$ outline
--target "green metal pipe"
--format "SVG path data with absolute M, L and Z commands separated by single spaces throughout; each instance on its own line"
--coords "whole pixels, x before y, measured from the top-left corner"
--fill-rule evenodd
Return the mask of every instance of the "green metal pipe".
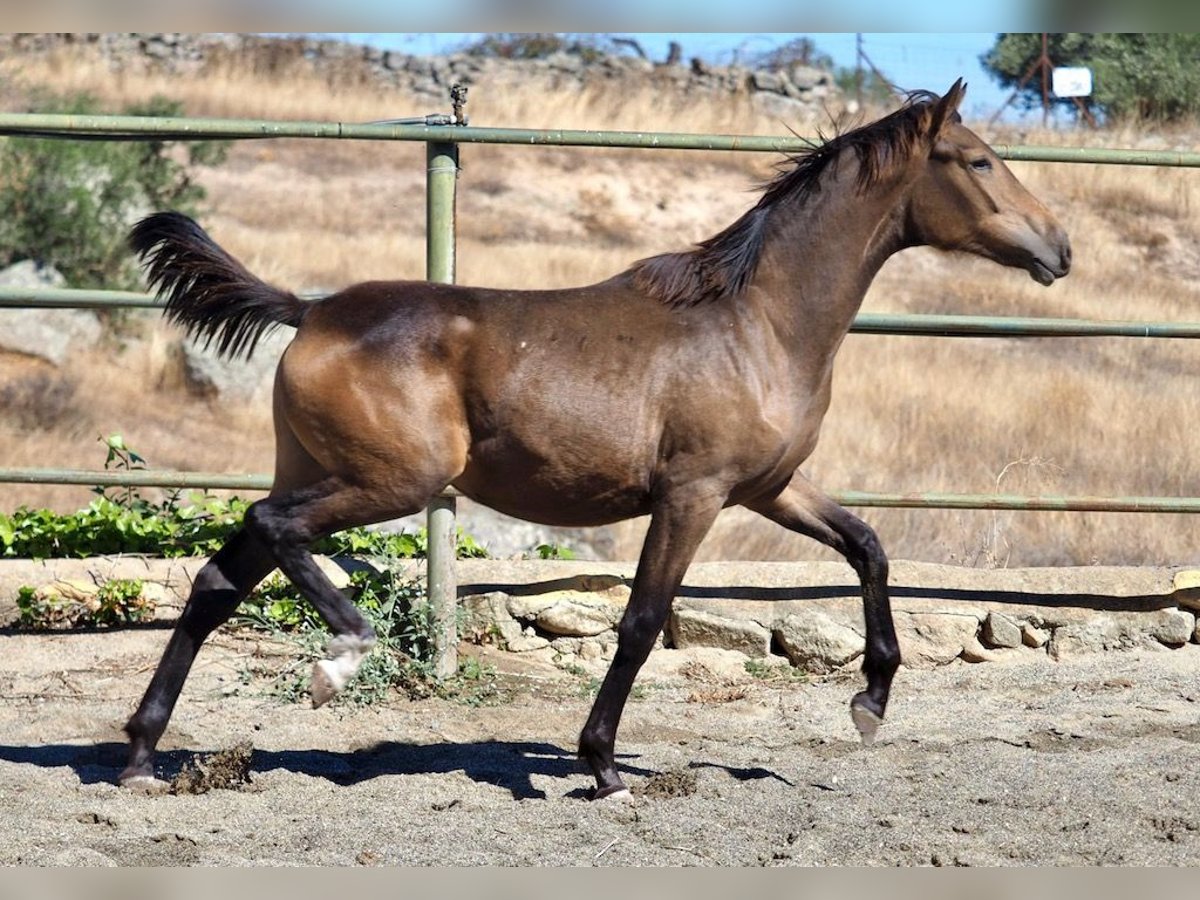
M 840 491 L 829 494 L 840 505 L 855 507 L 1030 511 L 1109 512 L 1130 512 L 1179 514 L 1200 513 L 1200 497 L 1127 496 L 1123 497 L 1100 497 L 1081 495 L 1035 495 L 934 492 L 886 492 Z M 234 474 L 145 470 L 121 471 L 42 468 L 0 468 L 0 483 L 31 483 L 115 487 L 125 486 L 266 491 L 270 489 L 272 477 L 261 474 Z M 461 494 L 450 488 L 440 496 L 451 501 Z
M 426 263 L 426 278 L 432 282 L 450 284 L 454 282 L 456 271 L 455 242 L 456 228 L 456 186 L 459 169 L 458 147 L 453 143 L 437 142 L 427 144 Z
M 975 316 L 963 315 L 859 313 L 850 330 L 857 333 L 933 336 L 1008 337 L 1113 337 L 1200 338 L 1200 322 L 1151 322 L 1062 318 Z
M 162 308 L 162 304 L 153 296 L 134 292 L 73 289 L 0 287 L 0 307 L 25 308 L 90 308 L 97 309 L 120 308 Z
M 1138 337 L 1200 339 L 1200 322 L 1150 322 L 1064 318 L 1009 317 L 928 314 L 859 313 L 850 329 L 855 333 L 922 336 L 1018 337 Z M 75 289 L 33 289 L 0 287 L 0 307 L 43 308 L 116 308 L 127 307 L 161 309 L 163 305 L 154 297 L 140 293 Z M 434 266 L 443 273 L 454 268 L 454 247 L 443 240 L 453 222 L 442 221 L 447 213 L 444 208 L 437 212 L 427 211 L 428 234 L 445 245 L 428 249 L 427 268 Z M 454 211 L 450 206 L 449 215 L 453 221 Z M 446 281 L 445 277 L 432 280 Z
M 1200 513 L 1200 497 L 1168 497 L 1148 496 L 1106 497 L 1057 495 L 980 494 L 935 492 L 895 493 L 848 491 L 830 493 L 835 501 L 844 506 L 858 507 L 1036 511 L 1173 513 L 1177 514 Z
M 1003 158 L 1012 161 L 1025 161 L 1179 167 L 1200 167 L 1200 153 L 1179 151 L 1161 151 L 1108 148 L 990 144 L 993 150 Z
M 436 678 L 445 679 L 457 672 L 458 662 L 456 547 L 457 542 L 456 501 L 452 494 L 433 498 L 427 509 L 427 588 L 432 620 L 433 670 Z M 427 143 L 426 222 L 426 278 L 432 282 L 453 284 L 456 273 L 456 188 L 459 171 L 459 157 L 457 144 L 440 141 Z
M 450 128 L 456 143 L 477 143 L 741 151 L 796 153 L 820 142 L 797 137 L 676 133 L 671 132 L 493 128 L 461 126 L 372 123 L 365 124 L 310 121 L 278 121 L 234 119 L 0 113 L 0 135 L 32 137 L 181 140 L 304 138 L 444 142 Z M 1004 159 L 1023 161 L 1116 164 L 1150 166 L 1200 167 L 1200 152 L 994 144 L 993 149 Z
M 236 474 L 150 470 L 132 470 L 126 471 L 47 468 L 0 468 L 0 483 L 46 484 L 115 487 L 152 487 L 268 491 L 272 484 L 272 476 L 259 474 Z

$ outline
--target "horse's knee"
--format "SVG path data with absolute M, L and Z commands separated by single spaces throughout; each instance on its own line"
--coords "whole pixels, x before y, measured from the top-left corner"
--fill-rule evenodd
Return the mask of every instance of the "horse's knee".
M 847 534 L 848 560 L 864 580 L 886 581 L 889 569 L 888 558 L 876 533 L 869 525 L 857 519 L 854 526 Z

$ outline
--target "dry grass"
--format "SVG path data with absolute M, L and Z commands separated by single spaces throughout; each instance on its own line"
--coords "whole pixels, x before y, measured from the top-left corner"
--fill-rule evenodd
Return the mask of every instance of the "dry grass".
M 851 336 L 839 360 L 833 403 L 818 450 L 803 470 L 828 489 L 1190 495 L 1200 493 L 1196 347 L 1190 343 L 1125 339 L 952 340 Z M 753 201 L 748 189 L 767 172 L 771 159 L 733 155 L 465 146 L 459 203 L 459 281 L 517 288 L 580 284 L 604 278 L 642 256 L 685 245 L 720 230 Z M 1073 236 L 1076 262 L 1073 276 L 1045 290 L 1022 274 L 971 259 L 910 250 L 887 263 L 868 296 L 865 310 L 1195 320 L 1200 303 L 1199 177 L 1195 172 L 1086 165 L 1017 164 L 1013 169 L 1059 216 Z M 419 146 L 280 141 L 239 143 L 227 165 L 202 174 L 212 212 L 205 218 L 218 240 L 265 277 L 292 288 L 333 288 L 370 277 L 419 277 L 424 268 L 423 151 Z M 158 466 L 268 472 L 271 440 L 267 410 L 210 404 L 187 395 L 173 378 L 166 331 L 146 350 L 97 349 L 61 374 L 74 388 L 25 385 L 57 397 L 63 407 L 60 424 L 0 424 L 0 444 L 12 464 L 97 465 L 96 434 L 120 430 Z M 1195 519 L 1176 515 L 865 511 L 893 556 L 979 565 L 1200 562 L 1200 533 Z M 21 79 L 95 93 L 114 105 L 163 93 L 183 101 L 190 115 L 357 120 L 431 111 L 428 102 L 349 83 L 331 84 L 298 70 L 276 80 L 233 66 L 205 79 L 168 80 L 112 73 L 80 59 L 22 68 Z M 470 110 L 474 124 L 782 133 L 784 126 L 739 104 L 665 104 L 652 90 L 630 97 L 597 92 L 563 96 L 511 86 L 473 87 Z M 822 558 L 824 550 L 742 513 L 728 512 L 701 551 L 702 558 Z M 989 133 L 999 143 L 1185 144 L 1189 134 Z M 87 492 L 11 486 L 0 491 L 0 503 L 76 505 Z M 624 528 L 619 554 L 633 557 L 643 522 Z

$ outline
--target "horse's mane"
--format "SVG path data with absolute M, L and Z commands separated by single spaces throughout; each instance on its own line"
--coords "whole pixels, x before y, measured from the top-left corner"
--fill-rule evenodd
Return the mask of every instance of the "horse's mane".
M 936 94 L 924 91 L 910 93 L 905 102 L 897 111 L 864 126 L 825 139 L 806 150 L 787 157 L 776 176 L 762 186 L 762 194 L 756 205 L 722 232 L 698 244 L 691 250 L 660 255 L 637 261 L 629 271 L 640 289 L 669 306 L 688 306 L 739 295 L 752 278 L 761 255 L 766 223 L 772 209 L 787 201 L 805 202 L 820 189 L 820 178 L 847 149 L 855 153 L 859 164 L 855 188 L 861 193 L 877 183 L 914 150 L 930 124 L 929 109 L 939 98 Z

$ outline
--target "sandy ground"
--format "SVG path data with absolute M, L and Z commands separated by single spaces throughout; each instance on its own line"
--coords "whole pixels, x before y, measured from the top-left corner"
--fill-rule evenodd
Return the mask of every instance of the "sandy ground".
M 280 648 L 224 634 L 206 647 L 162 743 L 161 770 L 169 778 L 192 756 L 250 741 L 254 748 L 249 786 L 194 795 L 141 796 L 113 786 L 125 752 L 120 727 L 143 691 L 168 632 L 158 626 L 107 633 L 0 635 L 0 863 L 29 865 L 880 865 L 1195 864 L 1200 862 L 1200 648 L 1098 652 L 1058 663 L 1044 657 L 898 673 L 890 720 L 871 749 L 859 746 L 845 708 L 859 681 L 856 672 L 792 684 L 728 675 L 717 659 L 679 668 L 680 651 L 656 651 L 624 719 L 617 750 L 636 799 L 627 803 L 586 801 L 591 779 L 574 758 L 574 741 L 590 705 L 589 679 L 542 664 L 518 664 L 510 653 L 491 660 L 512 697 L 499 705 L 474 707 L 447 700 L 397 701 L 369 709 L 283 705 L 240 676 L 252 659 L 268 658 Z

